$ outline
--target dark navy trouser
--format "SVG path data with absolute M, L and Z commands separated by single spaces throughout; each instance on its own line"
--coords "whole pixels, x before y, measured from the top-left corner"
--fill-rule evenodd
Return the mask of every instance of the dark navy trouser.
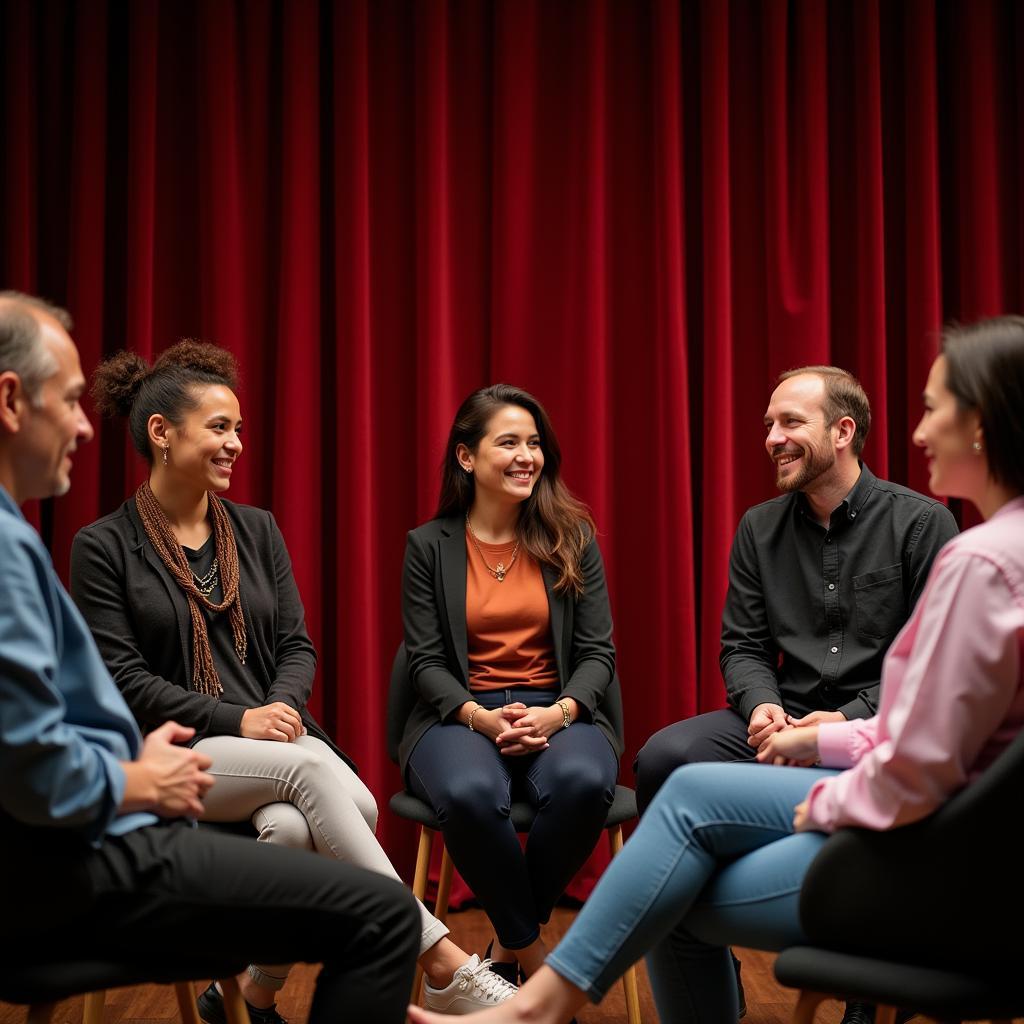
M 434 725 L 420 738 L 409 759 L 406 781 L 410 792 L 431 804 L 437 814 L 450 856 L 490 918 L 501 944 L 510 949 L 524 948 L 539 937 L 539 926 L 547 921 L 557 899 L 590 854 L 602 830 L 615 790 L 618 762 L 606 736 L 593 724 L 578 721 L 550 736 L 548 749 L 524 756 L 503 756 L 492 740 L 457 723 Z M 530 706 L 550 706 L 559 692 L 523 687 L 472 694 L 475 700 L 489 710 L 518 701 Z M 524 851 L 509 819 L 511 800 L 525 799 L 538 810 Z

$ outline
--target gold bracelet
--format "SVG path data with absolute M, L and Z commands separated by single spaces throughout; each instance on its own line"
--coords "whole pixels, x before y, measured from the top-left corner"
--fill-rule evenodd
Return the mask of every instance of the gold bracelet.
M 555 703 L 561 708 L 563 716 L 563 728 L 566 729 L 572 724 L 572 720 L 567 702 L 564 700 L 559 700 Z
M 473 723 L 475 715 L 480 711 L 483 710 L 482 705 L 478 704 L 473 710 L 470 714 L 468 721 L 468 726 L 471 731 L 475 731 Z

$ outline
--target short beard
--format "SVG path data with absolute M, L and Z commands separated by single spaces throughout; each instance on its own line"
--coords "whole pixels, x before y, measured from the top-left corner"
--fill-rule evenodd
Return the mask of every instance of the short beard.
M 835 451 L 830 449 L 818 450 L 802 448 L 802 463 L 798 472 L 790 477 L 785 479 L 777 472 L 776 486 L 782 493 L 791 493 L 804 490 L 822 475 L 832 469 L 836 462 Z

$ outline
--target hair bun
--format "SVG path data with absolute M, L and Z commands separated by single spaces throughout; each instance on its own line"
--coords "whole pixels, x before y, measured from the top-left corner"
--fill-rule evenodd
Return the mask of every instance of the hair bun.
M 235 386 L 238 374 L 236 361 L 229 351 L 213 344 L 193 339 L 183 339 L 167 349 L 158 357 L 154 365 L 154 372 L 173 366 L 211 375 L 228 381 L 231 387 Z
M 144 381 L 150 372 L 150 367 L 136 352 L 120 351 L 102 362 L 95 371 L 91 392 L 97 410 L 104 416 L 128 416 L 137 395 Z

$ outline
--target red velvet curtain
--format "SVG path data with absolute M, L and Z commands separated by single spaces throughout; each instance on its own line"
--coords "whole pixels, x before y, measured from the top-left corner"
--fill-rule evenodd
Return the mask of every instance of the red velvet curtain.
M 400 629 L 400 573 L 405 531 L 432 514 L 443 442 L 456 403 L 473 388 L 504 378 L 536 392 L 560 433 L 569 485 L 594 507 L 609 573 L 627 721 L 628 762 L 647 735 L 671 720 L 722 705 L 717 642 L 730 538 L 743 508 L 774 493 L 760 423 L 775 374 L 798 363 L 837 362 L 861 376 L 876 411 L 865 457 L 877 473 L 924 490 L 927 476 L 908 439 L 941 323 L 1021 308 L 1024 289 L 1024 64 L 1024 7 L 987 0 L 612 2 L 409 2 L 5 0 L 1 15 L 0 281 L 68 305 L 87 372 L 105 354 L 125 345 L 149 355 L 184 335 L 217 340 L 241 358 L 246 451 L 230 497 L 272 508 L 286 536 L 322 663 L 312 708 L 356 760 L 382 803 L 399 781 L 384 752 L 386 679 Z M 119 426 L 106 425 L 76 459 L 73 494 L 36 512 L 62 573 L 75 530 L 119 504 L 143 474 Z M 380 832 L 407 868 L 407 834 L 384 813 Z

